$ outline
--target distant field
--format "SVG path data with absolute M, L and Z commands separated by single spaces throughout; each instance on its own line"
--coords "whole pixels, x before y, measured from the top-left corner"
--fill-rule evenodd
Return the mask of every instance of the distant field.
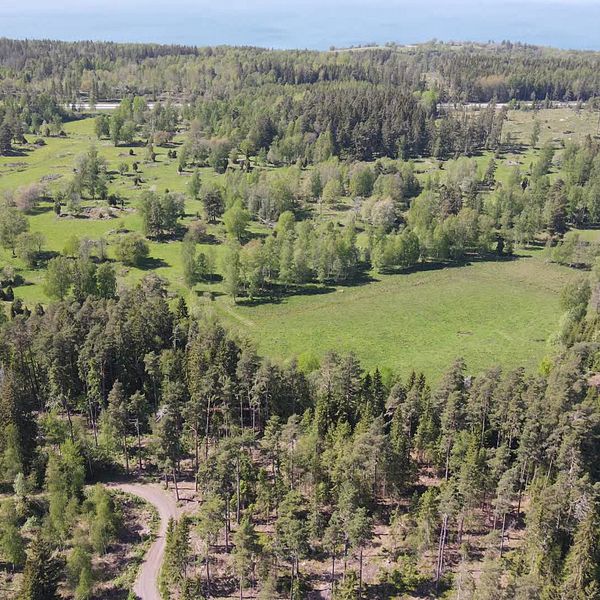
M 553 141 L 557 146 L 563 141 L 576 141 L 581 140 L 588 134 L 593 136 L 600 134 L 598 112 L 592 112 L 586 109 L 577 110 L 570 108 L 559 108 L 534 111 L 528 110 L 519 110 L 509 111 L 503 131 L 512 133 L 518 142 L 529 145 L 534 121 L 538 120 L 541 126 L 538 147 L 549 141 Z
M 352 287 L 338 287 L 318 293 L 287 297 L 277 304 L 237 305 L 221 294 L 220 283 L 199 285 L 191 294 L 183 286 L 179 242 L 150 243 L 150 259 L 143 270 L 116 265 L 121 282 L 135 281 L 151 270 L 168 279 L 173 291 L 187 295 L 191 303 L 216 312 L 237 332 L 254 340 L 261 352 L 278 359 L 292 356 L 319 357 L 329 349 L 357 352 L 368 368 L 378 365 L 405 372 L 415 367 L 436 378 L 457 355 L 464 356 L 473 372 L 497 363 L 509 366 L 524 363 L 534 369 L 544 354 L 546 338 L 555 329 L 559 318 L 558 291 L 577 272 L 546 263 L 537 251 L 521 252 L 522 258 L 508 262 L 477 263 L 467 266 L 408 274 L 376 276 L 375 281 Z M 108 141 L 98 142 L 93 134 L 93 120 L 87 119 L 65 125 L 69 138 L 47 138 L 47 145 L 22 156 L 0 157 L 0 192 L 42 179 L 46 175 L 60 176 L 49 183 L 51 188 L 70 176 L 76 156 L 86 151 L 95 142 L 115 176 L 109 187 L 128 200 L 121 218 L 104 220 L 56 218 L 49 202 L 30 217 L 31 230 L 44 232 L 48 250 L 60 252 L 69 236 L 106 237 L 109 245 L 117 228 L 136 230 L 141 226 L 134 207 L 142 189 L 185 191 L 188 177 L 177 175 L 177 162 L 167 158 L 165 148 L 155 148 L 158 154 L 156 164 L 142 164 L 144 148 L 134 147 L 135 156 L 130 156 L 128 147 L 114 148 Z M 543 125 L 540 143 L 552 138 L 558 147 L 561 139 L 578 138 L 596 131 L 597 116 L 584 111 L 558 109 L 536 113 Z M 17 288 L 15 294 L 29 304 L 48 301 L 43 291 L 44 270 L 27 270 L 5 250 L 0 250 L 0 266 L 13 263 L 21 272 L 28 284 Z M 511 111 L 505 128 L 519 141 L 528 145 L 534 116 L 532 111 Z M 497 178 L 503 182 L 517 165 L 525 174 L 537 152 L 528 148 L 524 153 L 508 154 L 498 160 Z M 136 189 L 131 175 L 122 177 L 115 173 L 118 163 L 140 161 L 144 186 Z M 421 178 L 438 169 L 433 160 L 416 161 Z M 187 221 L 202 209 L 199 202 L 187 201 Z M 343 220 L 347 213 L 328 209 L 324 217 Z M 476 158 L 480 168 L 485 170 L 490 154 Z M 204 181 L 216 177 L 211 169 L 201 169 Z M 203 299 L 203 291 L 215 291 L 215 302 Z M 210 229 L 217 238 L 223 238 L 221 225 Z M 206 246 L 218 257 L 221 245 Z M 582 233 L 585 239 L 596 239 L 598 232 Z M 253 224 L 254 232 L 264 231 L 264 227 Z

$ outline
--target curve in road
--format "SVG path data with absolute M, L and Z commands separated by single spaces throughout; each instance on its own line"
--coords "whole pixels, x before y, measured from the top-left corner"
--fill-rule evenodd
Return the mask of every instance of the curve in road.
M 156 539 L 146 555 L 138 573 L 134 586 L 134 593 L 142 600 L 162 600 L 158 588 L 158 578 L 165 550 L 165 537 L 169 519 L 178 517 L 181 512 L 170 492 L 158 485 L 152 484 L 141 484 L 131 483 L 112 486 L 125 492 L 139 497 L 151 504 L 157 509 L 160 519 L 160 524 Z

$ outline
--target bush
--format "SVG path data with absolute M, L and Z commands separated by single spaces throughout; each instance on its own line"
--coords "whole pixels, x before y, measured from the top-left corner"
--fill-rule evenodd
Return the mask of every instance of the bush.
M 40 184 L 35 183 L 18 188 L 14 197 L 15 206 L 20 210 L 24 212 L 28 212 L 34 209 L 37 205 L 46 195 L 46 189 Z
M 39 232 L 23 232 L 17 237 L 16 244 L 16 255 L 26 263 L 27 267 L 31 268 L 35 266 L 38 258 L 41 253 L 44 242 L 44 236 Z
M 186 236 L 187 237 L 197 243 L 199 243 L 206 238 L 207 232 L 206 225 L 202 221 L 198 220 L 190 223 Z
M 117 240 L 115 247 L 115 252 L 117 259 L 127 265 L 135 266 L 139 266 L 149 253 L 149 248 L 145 239 L 139 233 L 129 233 L 122 236 Z

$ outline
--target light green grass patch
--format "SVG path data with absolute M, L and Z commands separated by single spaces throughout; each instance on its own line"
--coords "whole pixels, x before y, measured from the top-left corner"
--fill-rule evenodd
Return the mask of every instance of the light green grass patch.
M 312 353 L 321 356 L 330 349 L 355 352 L 367 368 L 388 367 L 404 374 L 414 368 L 437 378 L 456 356 L 464 356 L 472 373 L 496 364 L 510 366 L 525 365 L 533 369 L 544 355 L 547 336 L 554 331 L 559 317 L 558 292 L 564 284 L 577 275 L 571 270 L 547 263 L 534 252 L 514 261 L 477 263 L 468 266 L 408 274 L 377 276 L 377 281 L 357 287 L 338 287 L 332 292 L 319 295 L 289 297 L 277 305 L 267 304 L 254 307 L 234 306 L 227 300 L 221 300 L 221 315 L 236 331 L 256 341 L 259 351 L 276 358 Z

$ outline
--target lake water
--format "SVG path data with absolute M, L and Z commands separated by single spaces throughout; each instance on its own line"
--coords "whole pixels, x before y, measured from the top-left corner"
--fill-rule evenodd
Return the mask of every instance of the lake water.
M 445 40 L 501 41 L 505 39 L 566 48 L 600 49 L 600 0 L 346 0 L 230 0 L 223 2 L 200 0 L 103 0 L 23 0 L 0 0 L 0 36 L 19 38 L 46 38 L 68 40 L 95 39 L 136 42 L 145 41 L 202 45 L 232 44 L 282 48 L 310 48 L 317 49 L 393 41 L 399 43 L 423 42 L 434 38 Z

